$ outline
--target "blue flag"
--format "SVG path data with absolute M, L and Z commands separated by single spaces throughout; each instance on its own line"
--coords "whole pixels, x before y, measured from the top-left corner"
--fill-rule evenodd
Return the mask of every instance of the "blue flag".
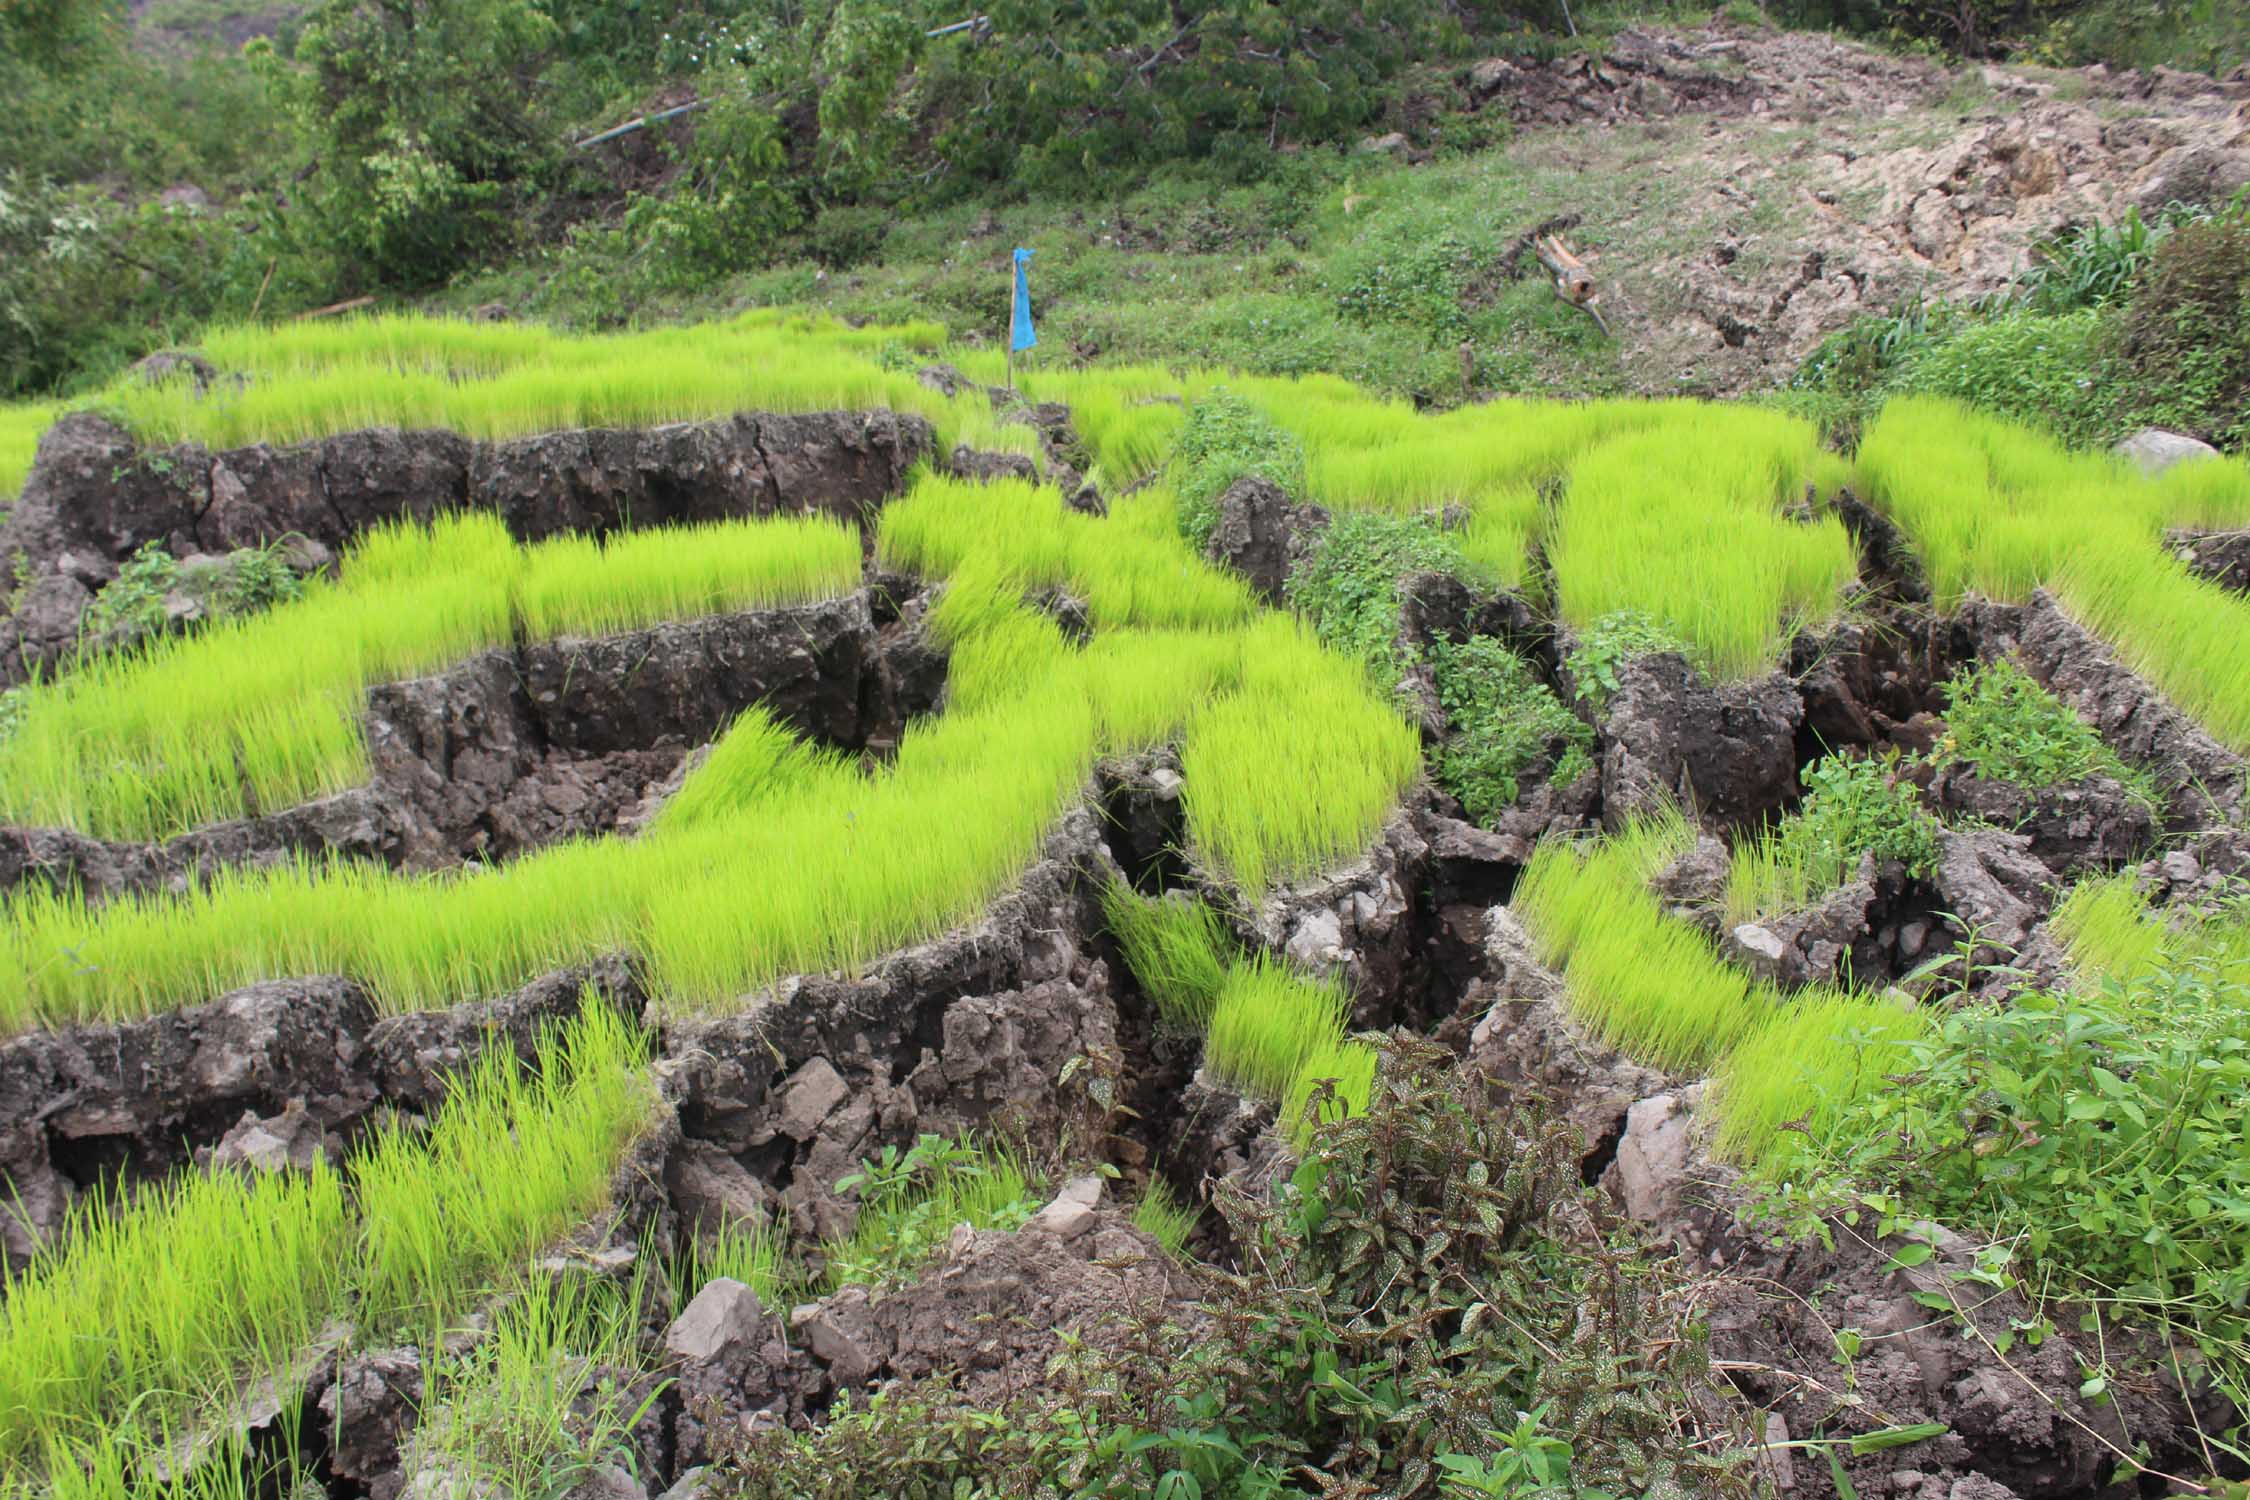
M 1034 252 L 1027 248 L 1017 248 L 1014 252 L 1014 292 L 1011 325 L 1011 351 L 1018 352 L 1034 347 L 1037 341 L 1034 328 L 1027 282 L 1027 264 Z

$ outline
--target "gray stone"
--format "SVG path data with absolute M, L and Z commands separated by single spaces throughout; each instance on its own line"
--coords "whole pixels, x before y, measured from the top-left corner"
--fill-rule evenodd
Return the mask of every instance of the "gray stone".
M 1785 946 L 1780 937 L 1765 927 L 1747 923 L 1734 927 L 1732 935 L 1735 943 L 1748 952 L 1775 963 L 1780 961 L 1785 951 Z
M 701 1500 L 708 1490 L 708 1466 L 696 1465 L 683 1472 L 675 1483 L 663 1493 L 659 1500 Z
M 2157 428 L 2146 428 L 2119 442 L 2113 450 L 2117 455 L 2133 462 L 2144 475 L 2153 477 L 2182 462 L 2220 456 L 2214 447 L 2193 437 Z
M 815 1057 L 798 1070 L 783 1088 L 776 1130 L 798 1141 L 809 1141 L 821 1125 L 849 1093 L 849 1085 L 825 1058 Z
M 606 1463 L 590 1471 L 565 1493 L 564 1500 L 647 1500 L 647 1489 L 621 1466 Z
M 666 1352 L 673 1358 L 689 1364 L 731 1363 L 755 1348 L 761 1336 L 764 1311 L 755 1293 L 746 1285 L 731 1278 L 720 1277 L 706 1284 L 668 1329 L 665 1338 Z
M 1059 1239 L 1070 1240 L 1086 1233 L 1094 1227 L 1096 1212 L 1090 1205 L 1063 1197 L 1049 1204 L 1032 1217 L 1026 1227 L 1052 1234 Z
M 1630 1217 L 1647 1224 L 1664 1226 L 1678 1217 L 1693 1155 L 1694 1108 L 1700 1101 L 1700 1084 L 1673 1094 L 1661 1094 L 1640 1100 L 1629 1106 L 1616 1157 L 1603 1178 Z

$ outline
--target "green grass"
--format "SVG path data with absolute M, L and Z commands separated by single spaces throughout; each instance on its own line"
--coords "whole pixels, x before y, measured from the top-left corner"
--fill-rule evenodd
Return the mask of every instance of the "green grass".
M 1888 1085 L 1887 1078 L 1907 1065 L 1907 1044 L 1928 1032 L 1926 1016 L 1909 1002 L 1813 990 L 1794 997 L 1728 1053 L 1714 1074 L 1711 1100 L 1721 1122 L 1714 1146 L 1722 1156 L 1738 1161 L 1757 1161 L 1773 1150 L 1785 1131 L 1800 1131 L 1821 1140 L 1835 1132 L 1847 1102 Z
M 63 409 L 57 403 L 25 403 L 12 405 L 0 404 L 0 511 L 4 511 L 20 492 L 33 460 L 39 439 Z
M 1200 1033 L 1208 1027 L 1234 958 L 1235 942 L 1222 916 L 1208 904 L 1178 892 L 1162 897 L 1142 896 L 1120 881 L 1103 889 L 1104 920 L 1122 948 L 1131 973 L 1154 1002 L 1165 1024 L 1182 1032 Z
M 1953 608 L 1969 591 L 2012 603 L 2046 587 L 2080 623 L 2112 645 L 2119 658 L 2231 748 L 2250 749 L 2250 601 L 2192 575 L 2161 543 L 2167 525 L 2225 523 L 2250 514 L 2250 472 L 2235 463 L 2192 465 L 2152 482 L 2106 454 L 2073 453 L 2040 435 L 1941 401 L 1918 398 L 1893 401 L 1865 434 L 1856 463 L 1867 490 L 1905 529 L 1925 563 L 1940 607 Z
M 723 1278 L 734 1280 L 749 1288 L 768 1312 L 783 1313 L 800 1288 L 801 1274 L 791 1257 L 785 1220 L 747 1223 L 730 1217 L 692 1246 L 677 1280 L 683 1306 L 712 1281 Z
M 1259 955 L 1230 967 L 1218 994 L 1205 1038 L 1204 1065 L 1217 1079 L 1251 1096 L 1278 1103 L 1288 1098 L 1309 1064 L 1316 1058 L 1330 1061 L 1341 1044 L 1350 1009 L 1349 997 L 1334 983 L 1301 977 L 1279 962 Z
M 160 838 L 226 818 L 273 810 L 364 782 L 368 773 L 360 722 L 369 685 L 443 667 L 522 632 L 532 638 L 620 630 L 685 615 L 771 606 L 840 594 L 857 585 L 859 545 L 851 530 L 827 518 L 740 522 L 627 534 L 605 545 L 577 537 L 518 548 L 495 518 L 473 514 L 376 528 L 346 554 L 338 580 L 309 582 L 301 599 L 129 652 L 97 656 L 23 695 L 17 727 L 0 746 L 0 821 L 70 827 L 109 838 Z
M 1182 1201 L 1165 1179 L 1152 1175 L 1133 1211 L 1133 1224 L 1156 1240 L 1166 1254 L 1176 1259 L 1186 1259 L 1186 1245 L 1202 1217 L 1202 1209 L 1194 1203 Z
M 103 1193 L 81 1208 L 71 1233 L 10 1282 L 0 1308 L 0 1476 L 58 1456 L 48 1444 L 99 1445 L 130 1453 L 174 1438 L 223 1413 L 252 1381 L 278 1376 L 332 1323 L 349 1319 L 366 1338 L 415 1325 L 435 1341 L 532 1251 L 603 1205 L 615 1162 L 653 1104 L 642 1037 L 605 1005 L 590 1004 L 578 1019 L 541 1039 L 537 1067 L 526 1071 L 500 1046 L 453 1086 L 425 1137 L 397 1123 L 383 1127 L 340 1174 L 322 1165 L 302 1174 L 188 1173 L 125 1201 Z
M 650 1290 L 645 1261 L 622 1285 L 580 1272 L 534 1273 L 493 1313 L 489 1333 L 461 1353 L 434 1355 L 408 1448 L 418 1466 L 444 1473 L 465 1492 L 527 1497 L 559 1496 L 612 1456 L 638 1413 L 624 1381 L 643 1371 L 647 1361 L 639 1346 L 641 1310 Z

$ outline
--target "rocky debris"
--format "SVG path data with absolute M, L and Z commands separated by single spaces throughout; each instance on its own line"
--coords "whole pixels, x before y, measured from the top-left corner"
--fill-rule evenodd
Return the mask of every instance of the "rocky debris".
M 1075 1182 L 1056 1203 L 1015 1232 L 956 1228 L 940 1260 L 909 1284 L 881 1293 L 856 1284 L 791 1313 L 791 1325 L 839 1389 L 885 1380 L 946 1374 L 973 1405 L 991 1406 L 1044 1384 L 1048 1365 L 1074 1336 L 1093 1346 L 1129 1335 L 1134 1318 L 1184 1314 L 1191 1283 L 1122 1211 L 1089 1205 Z
M 2225 898 L 2243 877 L 2250 876 L 2250 832 L 2230 827 L 2207 831 L 2188 844 L 2142 863 L 2137 874 L 2139 887 L 2153 906 L 2208 910 Z
M 278 1115 L 263 1118 L 248 1110 L 207 1155 L 211 1167 L 238 1167 L 261 1173 L 289 1170 L 308 1171 L 328 1156 L 326 1133 L 299 1099 L 291 1099 Z
M 1701 926 L 1713 937 L 1718 936 L 1720 909 L 1725 900 L 1732 872 L 1732 855 L 1725 841 L 1706 831 L 1698 830 L 1695 844 L 1651 877 L 1650 889 L 1663 902 L 1669 916 Z
M 1571 54 L 1542 64 L 1526 59 L 1489 58 L 1469 67 L 1463 81 L 1470 100 L 1483 109 L 1504 109 L 1517 124 L 1584 125 L 1682 113 L 1733 113 L 1749 109 L 1764 87 L 1740 67 L 1742 43 L 1726 39 L 1698 40 L 1632 29 L 1611 40 L 1599 60 L 1588 54 Z
M 1927 580 L 1919 560 L 1902 530 L 1887 516 L 1846 490 L 1838 491 L 1832 507 L 1854 539 L 1860 560 L 1859 573 L 1862 580 L 1903 603 L 1926 604 L 1930 597 Z M 1796 662 L 1796 646 L 1792 642 L 1792 663 Z
M 934 674 L 912 628 L 874 626 L 867 590 L 837 600 L 673 622 L 599 638 L 556 640 L 482 653 L 439 674 L 370 688 L 366 721 L 370 783 L 265 815 L 217 824 L 160 842 L 104 841 L 66 830 L 0 828 L 0 892 L 34 880 L 100 901 L 131 891 L 180 890 L 224 867 L 271 865 L 305 855 L 340 855 L 418 871 L 507 858 L 567 837 L 626 831 L 643 821 L 660 788 L 671 788 L 690 747 L 707 742 L 752 703 L 809 738 L 845 749 L 895 743 L 909 715 L 929 710 L 942 686 L 942 657 Z
M 2054 880 L 2046 864 L 2034 855 L 2030 838 L 1993 828 L 1943 830 L 1939 836 L 1939 855 L 1932 879 L 1941 909 L 1949 913 L 1962 936 L 1975 942 L 1971 963 L 1977 967 L 2006 962 L 2024 947 L 2052 904 Z
M 188 350 L 161 350 L 143 357 L 127 369 L 127 376 L 145 385 L 155 386 L 183 376 L 191 382 L 197 395 L 201 397 L 220 377 L 218 369 L 202 354 Z M 168 203 L 175 193 L 192 193 L 198 200 L 203 196 L 199 188 L 167 188 L 162 196 Z
M 1105 838 L 1118 864 L 1137 887 L 1147 892 L 1180 884 L 1187 878 L 1184 782 L 1176 750 L 1164 747 L 1127 760 L 1108 762 L 1096 769 L 1099 804 L 1105 824 Z
M 974 449 L 965 444 L 957 444 L 944 467 L 954 477 L 979 483 L 988 483 L 1000 480 L 1016 480 L 1035 482 L 1040 478 L 1037 464 L 1026 455 Z
M 1878 983 L 1902 972 L 1898 925 L 1889 915 L 1906 900 L 1909 883 L 1903 865 L 1863 856 L 1855 876 L 1802 909 L 1766 915 L 1726 929 L 1721 936 L 1722 953 L 1760 977 L 1786 987 L 1847 982 Z M 1908 963 L 1928 946 L 1934 925 L 1926 917 L 1917 924 L 1906 945 L 1916 947 Z
M 1791 641 L 1788 668 L 1804 708 L 1796 749 L 1803 762 L 1844 747 L 1896 744 L 1905 724 L 1944 705 L 1936 684 L 1950 676 L 1954 666 L 1947 637 L 1929 618 L 1911 610 L 1891 609 L 1864 619 L 1845 619 L 1824 633 L 1805 632 Z
M 2059 878 L 2090 871 L 2107 871 L 2138 858 L 2153 842 L 2158 831 L 2155 811 L 2114 777 L 2094 776 L 2070 785 L 2034 788 L 1982 777 L 1966 765 L 1950 763 L 1940 766 L 1931 779 L 1930 800 L 1952 820 L 1975 820 L 2027 836 L 2033 854 Z
M 2019 1342 L 2003 1357 L 1992 1342 L 2036 1316 L 2018 1292 L 1975 1281 L 1976 1246 L 1940 1228 L 1929 1231 L 1930 1258 L 1906 1267 L 1893 1258 L 1907 1240 L 1870 1241 L 1866 1225 L 1830 1224 L 1831 1250 L 1815 1237 L 1792 1242 L 1750 1229 L 1741 1218 L 1746 1201 L 1730 1170 L 1711 1161 L 1705 1093 L 1699 1085 L 1635 1103 L 1605 1182 L 1629 1214 L 1671 1241 L 1692 1261 L 1724 1270 L 1701 1283 L 1712 1352 L 1746 1400 L 1777 1418 L 1785 1431 L 1845 1436 L 1888 1424 L 1942 1422 L 1948 1432 L 1911 1448 L 1841 1458 L 1859 1494 L 2065 1496 L 2088 1493 L 2110 1477 L 2113 1454 L 2102 1439 L 2130 1447 L 2123 1434 L 2184 1431 L 2185 1415 L 2163 1382 L 2113 1382 L 2110 1399 L 2102 1405 L 2078 1394 L 2083 1370 L 2101 1363 L 2059 1330 L 2037 1347 Z M 1934 1312 L 1916 1297 L 1941 1298 L 1955 1311 Z M 1912 1468 L 1912 1484 L 1897 1489 L 1892 1473 Z M 2159 1366 L 2151 1350 L 2142 1367 Z M 1840 1330 L 1857 1342 L 1847 1351 Z
M 716 1278 L 701 1287 L 663 1334 L 664 1365 L 677 1382 L 675 1393 L 680 1412 L 674 1427 L 679 1459 L 690 1464 L 713 1457 L 715 1427 L 726 1423 L 742 1429 L 761 1419 L 775 1420 L 812 1384 L 805 1352 L 788 1348 L 782 1321 L 768 1312 L 750 1287 L 730 1278 Z
M 1665 652 L 1638 657 L 1623 668 L 1603 726 L 1602 797 L 1604 824 L 1614 830 L 1634 816 L 1672 805 L 1695 808 L 1706 818 L 1731 829 L 1748 829 L 1791 804 L 1797 795 L 1796 737 L 1805 709 L 1795 684 L 1783 674 L 1713 686 L 1680 654 Z
M 1500 906 L 1489 913 L 1486 928 L 1486 973 L 1470 991 L 1465 1006 L 1486 1005 L 1468 1041 L 1464 1062 L 1500 1084 L 1554 1101 L 1586 1142 L 1585 1165 L 1592 1174 L 1608 1163 L 1636 1102 L 1665 1092 L 1671 1083 L 1664 1074 L 1640 1065 L 1585 1034 L 1564 1010 L 1562 979 L 1538 961 L 1530 938 L 1510 909 Z
M 2244 783 L 2245 763 L 2118 660 L 2106 646 L 2069 617 L 2053 598 L 2042 591 L 2021 607 L 1974 599 L 1966 602 L 1955 623 L 1981 659 L 2011 654 L 2026 671 L 2084 718 L 2125 760 L 2153 770 L 2167 797 L 2166 819 L 2174 828 L 2202 829 L 2240 816 Z
M 2190 436 L 2156 428 L 2145 428 L 2114 444 L 2113 452 L 2133 463 L 2144 476 L 2153 477 L 2182 462 L 2218 457 L 2218 451 L 2209 444 Z
M 401 1448 L 416 1419 L 424 1394 L 424 1373 L 419 1351 L 410 1347 L 346 1356 L 316 1401 L 327 1435 L 329 1468 L 337 1477 L 363 1485 L 370 1500 L 397 1500 L 408 1479 L 401 1469 Z
M 1255 475 L 1239 479 L 1218 498 L 1218 519 L 1204 550 L 1209 560 L 1235 570 L 1268 604 L 1281 605 L 1288 576 L 1329 524 L 1329 513 L 1319 506 L 1296 504 L 1278 485 Z
M 1156 1154 L 1174 1183 L 1192 1185 L 1207 1179 L 1223 1182 L 1254 1196 L 1292 1156 L 1274 1129 L 1278 1112 L 1272 1103 L 1253 1098 L 1219 1081 L 1199 1067 L 1165 1104 L 1164 1112 L 1154 1122 L 1158 1139 Z
M 1361 1029 L 1384 1029 L 1396 1023 L 1418 1024 L 1426 1000 L 1421 963 L 1426 917 L 1420 897 L 1428 867 L 1429 844 L 1411 813 L 1395 812 L 1360 858 L 1300 884 L 1276 889 L 1245 922 L 1252 944 L 1282 955 L 1304 972 L 1337 978 L 1354 998 L 1353 1025 Z
M 2250 591 L 2250 530 L 2214 532 L 2174 532 L 2167 539 L 2168 545 L 2191 572 L 2222 587 L 2239 592 Z
M 632 431 L 590 430 L 478 444 L 445 432 L 362 431 L 280 449 L 261 444 L 214 454 L 196 445 L 144 452 L 127 432 L 93 413 L 67 414 L 43 438 L 21 497 L 0 525 L 0 556 L 20 557 L 38 606 L 0 623 L 0 687 L 21 682 L 35 667 L 54 666 L 77 631 L 60 627 L 72 593 L 44 580 L 67 577 L 92 596 L 142 544 L 156 541 L 176 556 L 253 547 L 291 535 L 337 552 L 369 525 L 402 517 L 425 521 L 445 509 L 482 509 L 498 513 L 518 539 L 744 517 L 823 512 L 859 522 L 897 488 L 934 443 L 928 422 L 918 416 L 881 412 L 751 415 Z
M 858 975 L 798 975 L 748 1003 L 737 1016 L 669 1027 L 660 1070 L 702 1171 L 718 1171 L 714 1150 L 775 1191 L 801 1233 L 823 1238 L 849 1231 L 854 1209 L 833 1187 L 881 1144 L 909 1144 L 921 1131 L 951 1135 L 1010 1122 L 1050 1140 L 1098 1141 L 1106 1135 L 1121 1056 L 1108 968 L 1095 952 L 1099 889 L 1116 875 L 1090 810 L 1062 818 L 1037 865 L 977 923 L 884 959 Z

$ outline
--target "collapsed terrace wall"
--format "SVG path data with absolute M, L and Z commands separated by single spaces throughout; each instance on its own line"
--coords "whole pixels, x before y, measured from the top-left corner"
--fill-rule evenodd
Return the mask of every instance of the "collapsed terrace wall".
M 105 841 L 68 830 L 0 827 L 0 894 L 34 881 L 101 900 L 129 892 L 182 887 L 223 867 L 268 864 L 300 855 L 336 854 L 418 871 L 510 857 L 564 838 L 617 831 L 643 816 L 688 755 L 753 703 L 810 740 L 851 752 L 895 743 L 907 717 L 933 709 L 943 685 L 942 661 L 885 600 L 880 624 L 871 592 L 863 589 L 835 600 L 671 622 L 597 638 L 567 638 L 483 652 L 438 674 L 370 687 L 364 721 L 371 775 L 367 785 L 156 842 Z
M 281 448 L 262 443 L 215 453 L 198 444 L 146 450 L 128 431 L 92 412 L 68 414 L 43 436 L 21 496 L 0 525 L 0 557 L 11 570 L 10 609 L 0 623 L 0 689 L 60 663 L 78 637 L 80 616 L 138 548 L 156 542 L 177 556 L 225 552 L 294 535 L 333 553 L 372 525 L 462 509 L 498 514 L 518 541 L 533 542 L 560 534 L 821 512 L 855 523 L 902 486 L 909 469 L 935 449 L 934 429 L 918 415 L 881 411 L 753 414 L 639 430 L 593 429 L 478 442 L 446 431 L 364 430 Z

